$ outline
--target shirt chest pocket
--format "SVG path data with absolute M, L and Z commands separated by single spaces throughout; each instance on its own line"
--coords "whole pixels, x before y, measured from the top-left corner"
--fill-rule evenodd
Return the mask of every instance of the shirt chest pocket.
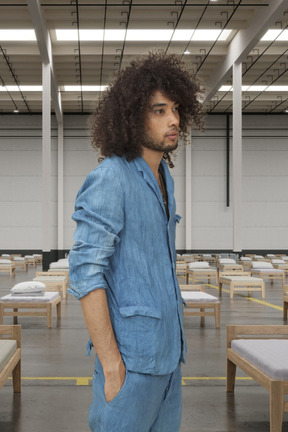
M 150 356 L 150 362 L 156 354 L 157 346 L 161 332 L 161 312 L 152 307 L 143 305 L 135 305 L 131 306 L 119 307 L 120 317 L 120 321 L 116 327 L 117 329 L 117 335 L 116 335 L 120 350 L 125 355 L 131 355 L 132 352 L 135 357 Z

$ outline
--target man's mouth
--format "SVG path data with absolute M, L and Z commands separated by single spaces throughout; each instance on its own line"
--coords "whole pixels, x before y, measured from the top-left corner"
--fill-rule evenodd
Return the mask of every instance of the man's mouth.
M 176 131 L 172 131 L 168 133 L 167 132 L 166 137 L 167 137 L 171 139 L 179 138 L 178 137 L 178 132 Z

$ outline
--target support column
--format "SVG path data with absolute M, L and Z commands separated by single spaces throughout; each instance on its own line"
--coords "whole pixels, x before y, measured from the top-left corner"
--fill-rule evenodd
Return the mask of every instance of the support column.
M 63 123 L 58 123 L 58 251 L 62 251 L 64 248 L 64 203 L 64 173 L 63 158 L 64 154 L 63 137 Z
M 192 158 L 191 135 L 191 130 L 189 136 L 190 138 L 185 147 L 185 217 L 186 221 L 185 238 L 185 246 L 186 250 L 192 250 Z
M 240 252 L 242 249 L 242 62 L 235 62 L 233 66 L 233 157 L 232 161 L 233 169 L 233 252 Z
M 51 73 L 50 64 L 42 63 L 42 83 L 43 87 L 42 98 L 42 200 L 42 240 L 43 262 L 43 269 L 47 270 L 50 262 L 51 244 Z

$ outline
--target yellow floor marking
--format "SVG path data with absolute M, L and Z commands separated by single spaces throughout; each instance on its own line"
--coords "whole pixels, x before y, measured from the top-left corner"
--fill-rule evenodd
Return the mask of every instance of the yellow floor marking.
M 233 294 L 239 296 L 240 296 L 247 299 L 247 300 L 252 301 L 256 303 L 262 304 L 262 305 L 273 308 L 278 310 L 283 311 L 283 307 L 279 306 L 266 302 L 265 301 L 256 299 L 257 298 L 248 297 L 238 293 Z M 216 285 L 207 284 L 208 287 L 214 288 L 219 290 L 219 287 L 215 286 Z M 230 294 L 230 291 L 222 288 L 222 291 Z
M 226 377 L 182 377 L 182 386 L 186 386 L 188 384 L 184 381 L 206 381 L 215 380 L 226 381 Z M 236 377 L 236 380 L 246 380 L 250 381 L 253 379 L 250 377 Z
M 21 379 L 24 381 L 76 381 L 76 386 L 86 386 L 90 385 L 91 382 L 92 384 L 92 377 L 22 377 Z M 209 381 L 218 380 L 225 381 L 227 377 L 215 377 L 211 376 L 213 377 L 182 377 L 182 385 L 185 386 L 187 385 L 186 381 Z M 248 377 L 236 377 L 236 380 L 252 380 L 252 378 Z M 9 377 L 9 380 L 12 380 L 12 377 Z
M 283 311 L 283 307 L 272 304 L 264 301 L 260 300 L 250 297 L 246 298 L 249 300 L 263 305 L 266 306 L 279 310 Z
M 211 376 L 213 377 L 182 377 L 182 380 L 226 380 L 226 377 L 215 377 Z M 252 380 L 252 378 L 248 377 L 236 377 L 236 380 Z
M 21 379 L 24 381 L 76 381 L 76 385 L 82 386 L 86 386 L 89 385 L 89 381 L 92 381 L 93 378 L 91 377 L 22 377 Z M 11 379 L 12 379 L 12 377 L 8 378 Z

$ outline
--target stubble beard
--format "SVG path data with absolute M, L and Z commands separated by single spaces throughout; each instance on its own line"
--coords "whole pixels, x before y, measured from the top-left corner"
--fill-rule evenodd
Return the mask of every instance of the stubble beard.
M 143 143 L 143 146 L 151 150 L 168 153 L 173 151 L 177 149 L 178 145 L 178 139 L 174 144 L 168 145 L 164 143 L 166 142 L 162 141 L 159 141 L 161 142 L 152 139 L 146 136 Z

